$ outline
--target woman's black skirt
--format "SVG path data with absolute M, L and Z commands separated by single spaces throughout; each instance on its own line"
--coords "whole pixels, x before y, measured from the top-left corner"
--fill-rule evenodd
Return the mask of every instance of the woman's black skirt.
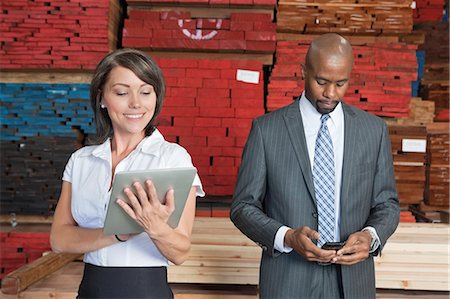
M 89 264 L 85 264 L 83 276 L 79 289 L 77 299 L 88 298 L 139 298 L 172 299 L 173 295 L 172 291 L 168 285 L 167 278 L 167 267 L 102 267 Z

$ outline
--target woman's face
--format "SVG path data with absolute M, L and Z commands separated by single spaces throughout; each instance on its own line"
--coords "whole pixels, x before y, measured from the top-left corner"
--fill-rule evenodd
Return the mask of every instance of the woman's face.
M 154 89 L 152 85 L 148 84 L 141 80 L 129 69 L 118 66 L 111 70 L 109 77 L 104 86 L 101 104 L 105 105 L 112 123 L 114 134 L 141 134 L 145 137 L 145 128 L 153 117 L 155 110 L 157 97 Z

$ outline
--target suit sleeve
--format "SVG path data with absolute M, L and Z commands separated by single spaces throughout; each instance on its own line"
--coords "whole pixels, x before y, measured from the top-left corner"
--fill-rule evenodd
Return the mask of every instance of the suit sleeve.
M 376 167 L 376 171 L 374 179 L 373 196 L 370 214 L 365 226 L 371 226 L 375 228 L 380 240 L 380 246 L 374 254 L 376 255 L 380 253 L 387 240 L 394 232 L 398 226 L 400 213 L 398 197 L 396 190 L 395 180 L 391 148 L 391 145 L 386 124 L 383 124 L 383 128 L 379 152 Z
M 261 129 L 256 119 L 253 123 L 247 142 L 244 148 L 236 186 L 230 213 L 231 220 L 243 233 L 263 248 L 264 252 L 273 256 L 281 254 L 274 249 L 274 242 L 276 233 L 282 224 L 267 216 L 264 210 L 264 201 L 267 185 L 267 173 L 264 142 Z

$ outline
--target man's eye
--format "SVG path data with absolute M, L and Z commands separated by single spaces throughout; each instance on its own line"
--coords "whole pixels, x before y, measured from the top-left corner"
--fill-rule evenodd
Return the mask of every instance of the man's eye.
M 342 87 L 347 83 L 345 82 L 338 82 L 337 85 L 338 87 Z
M 322 86 L 326 84 L 326 82 L 321 80 L 317 80 L 318 85 L 321 85 Z

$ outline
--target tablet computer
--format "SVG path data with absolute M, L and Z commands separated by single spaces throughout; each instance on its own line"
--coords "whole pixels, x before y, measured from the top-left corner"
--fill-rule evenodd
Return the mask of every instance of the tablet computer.
M 197 172 L 196 167 L 188 167 L 184 168 L 171 168 L 150 170 L 128 171 L 120 172 L 116 173 L 113 184 L 104 225 L 104 234 L 108 235 L 113 234 L 118 234 L 139 233 L 145 230 L 139 225 L 117 204 L 116 200 L 120 198 L 125 201 L 129 202 L 128 198 L 123 191 L 126 186 L 135 191 L 132 185 L 135 182 L 139 182 L 144 186 L 145 181 L 149 179 L 153 182 L 159 199 L 163 203 L 165 200 L 165 195 L 170 188 L 174 189 L 175 205 L 175 209 L 169 218 L 168 223 L 171 227 L 175 228 L 178 224 L 182 213 L 194 179 Z

